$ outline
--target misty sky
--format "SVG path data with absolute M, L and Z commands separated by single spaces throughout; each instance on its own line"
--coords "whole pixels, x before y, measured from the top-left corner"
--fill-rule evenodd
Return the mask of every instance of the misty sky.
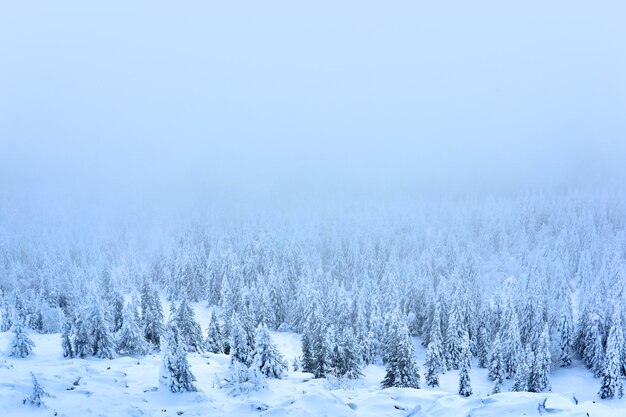
M 325 1 L 74 1 L 24 1 L 4 1 L 0 8 L 0 185 L 6 190 L 86 190 L 98 192 L 179 189 L 196 186 L 240 190 L 247 189 L 350 186 L 456 188 L 473 185 L 490 187 L 608 181 L 625 176 L 626 144 L 626 4 L 622 1 Z

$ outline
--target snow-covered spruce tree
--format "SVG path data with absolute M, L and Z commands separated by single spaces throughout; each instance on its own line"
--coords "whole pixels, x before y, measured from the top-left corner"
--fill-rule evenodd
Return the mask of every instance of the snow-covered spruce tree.
M 305 372 L 314 373 L 314 361 L 311 343 L 310 329 L 305 327 L 304 331 L 301 338 L 302 354 L 302 371 Z
M 459 309 L 456 302 L 453 301 L 449 315 L 448 326 L 446 330 L 445 345 L 445 354 L 447 370 L 458 369 L 462 358 L 462 342 L 463 332 L 462 323 L 459 316 Z
M 489 342 L 488 338 L 486 325 L 481 325 L 478 330 L 477 343 L 477 347 L 478 367 L 483 368 L 488 368 L 490 363 L 489 358 Z
M 230 354 L 229 352 L 231 364 L 238 362 L 242 363 L 249 368 L 252 362 L 252 351 L 248 345 L 247 338 L 237 313 L 233 313 L 231 321 L 231 325 Z
M 362 356 L 357 344 L 355 336 L 351 329 L 346 328 L 337 335 L 335 346 L 333 350 L 332 367 L 334 376 L 340 378 L 357 379 L 362 376 L 361 369 L 361 358 Z
M 13 326 L 13 336 L 9 344 L 8 351 L 10 356 L 14 357 L 23 358 L 29 357 L 32 353 L 35 346 L 35 343 L 30 339 L 21 319 L 15 318 Z
M 366 340 L 367 342 L 369 328 L 368 323 L 368 316 L 365 307 L 366 301 L 361 287 L 359 287 L 352 298 L 350 320 L 349 327 L 352 327 L 354 338 L 362 342 L 360 346 L 361 361 L 365 361 L 366 357 L 370 357 L 365 353 L 366 347 Z
M 204 344 L 201 327 L 197 322 L 195 318 L 195 313 L 187 301 L 187 297 L 184 297 L 176 311 L 175 318 L 180 333 L 184 340 L 189 352 L 196 352 L 200 353 L 203 352 L 203 344 Z
M 12 326 L 12 311 L 10 303 L 6 294 L 4 294 L 1 301 L 1 308 L 2 308 L 0 324 L 0 332 L 6 332 L 10 330 Z
M 367 331 L 365 335 L 361 340 L 362 346 L 362 356 L 363 362 L 367 365 L 374 363 L 380 351 L 380 345 L 379 340 L 374 330 L 370 328 Z
M 517 359 L 522 351 L 521 342 L 517 314 L 512 306 L 508 306 L 505 310 L 504 321 L 504 325 L 501 334 L 501 352 L 504 365 L 505 374 L 507 378 L 513 376 L 517 367 Z
M 13 322 L 17 321 L 21 321 L 22 325 L 26 327 L 30 321 L 28 312 L 27 307 L 24 303 L 22 293 L 17 289 L 15 289 L 12 295 L 13 301 L 13 307 L 11 310 L 11 319 Z
M 193 383 L 195 379 L 191 371 L 187 358 L 187 349 L 177 326 L 177 320 L 170 320 L 166 326 L 165 333 L 165 344 L 162 355 L 162 365 L 160 371 L 160 384 L 166 387 L 172 392 L 176 393 L 183 392 L 194 392 L 198 390 Z
M 89 326 L 86 319 L 84 310 L 80 309 L 74 323 L 73 352 L 76 357 L 83 358 L 92 354 L 93 349 Z
M 110 322 L 111 330 L 114 333 L 118 332 L 121 328 L 123 324 L 124 297 L 117 291 L 115 290 L 110 293 L 109 300 L 111 304 Z
M 257 319 L 260 323 L 264 323 L 269 324 L 270 327 L 275 329 L 277 327 L 276 322 L 277 322 L 276 313 L 274 307 L 273 301 L 270 296 L 270 291 L 267 283 L 263 283 L 266 285 L 260 285 L 256 292 L 254 290 L 252 294 L 257 296 L 259 304 L 257 308 Z
M 28 327 L 40 333 L 44 332 L 43 331 L 43 316 L 41 311 L 42 307 L 42 301 L 38 298 L 35 298 L 26 300 L 27 314 L 28 320 L 27 327 Z
M 459 381 L 459 395 L 467 397 L 472 395 L 471 380 L 470 381 L 469 371 L 471 368 L 471 364 L 472 356 L 470 346 L 469 336 L 468 332 L 465 332 L 462 341 L 462 354 L 460 366 Z
M 534 354 L 530 348 L 531 347 L 527 347 L 524 355 L 519 358 L 516 371 L 514 378 L 514 383 L 512 389 L 513 391 L 522 392 L 528 391 L 528 385 L 530 374 L 531 367 L 534 362 Z
M 115 334 L 122 326 L 124 299 L 121 293 L 117 290 L 117 286 L 114 282 L 110 271 L 110 267 L 105 266 L 101 272 L 96 295 L 97 294 L 96 298 L 101 301 L 104 307 L 104 313 L 107 321 L 110 325 L 110 331 Z
M 573 344 L 573 349 L 583 360 L 588 367 L 586 355 L 587 350 L 586 341 L 586 334 L 590 324 L 590 309 L 589 296 L 583 291 L 581 295 L 582 298 L 579 303 L 579 307 L 578 322 L 577 322 Z
M 566 306 L 561 313 L 558 326 L 559 342 L 559 362 L 561 367 L 565 367 L 570 366 L 572 361 L 573 327 L 573 321 L 571 305 Z
M 116 343 L 117 352 L 123 355 L 145 355 L 148 351 L 148 345 L 144 338 L 134 313 L 131 309 L 131 304 L 127 304 L 123 309 L 122 326 L 117 336 L 117 345 Z
M 242 295 L 242 309 L 239 316 L 240 322 L 245 335 L 245 337 L 249 352 L 252 354 L 255 346 L 255 336 L 256 328 L 257 324 L 255 320 L 253 310 L 250 304 L 250 295 L 248 291 L 244 291 Z
M 601 387 L 598 394 L 600 398 L 604 399 L 617 397 L 621 398 L 623 394 L 623 381 L 621 357 L 624 346 L 624 340 L 621 319 L 615 307 L 611 323 L 611 328 L 608 336 L 601 380 Z
M 63 357 L 68 358 L 74 358 L 75 354 L 72 342 L 73 327 L 72 325 L 73 319 L 69 317 L 65 318 L 62 330 L 61 338 Z
M 205 341 L 205 347 L 208 352 L 219 354 L 224 352 L 224 340 L 220 326 L 220 325 L 216 317 L 216 313 L 212 313 L 210 319 L 209 324 L 207 330 L 207 337 Z
M 158 293 L 146 280 L 143 284 L 141 292 L 141 324 L 145 340 L 155 348 L 160 349 L 160 340 L 163 333 L 163 327 L 164 315 Z
M 315 308 L 315 298 L 311 295 L 314 291 L 312 287 L 312 280 L 307 280 L 303 278 L 299 278 L 296 287 L 294 290 L 295 294 L 291 304 L 291 314 L 290 325 L 296 332 L 303 333 L 306 327 L 308 320 L 313 316 Z M 310 276 L 310 271 L 305 273 Z
M 113 336 L 110 331 L 110 325 L 107 319 L 100 301 L 94 298 L 87 318 L 89 327 L 91 344 L 91 354 L 99 358 L 107 359 L 111 359 L 115 357 L 115 342 Z
M 439 387 L 439 381 L 438 374 L 439 374 L 445 371 L 445 360 L 442 351 L 442 345 L 439 314 L 439 310 L 436 308 L 434 317 L 431 324 L 430 337 L 430 341 L 427 348 L 425 365 L 426 371 L 425 379 L 428 386 L 435 387 Z
M 287 365 L 277 347 L 271 342 L 269 331 L 265 324 L 260 324 L 257 328 L 255 338 L 255 349 L 253 353 L 253 366 L 259 369 L 262 375 L 268 378 L 275 378 L 279 379 L 283 377 L 287 369 Z
M 43 398 L 53 398 L 49 393 L 45 391 L 38 381 L 33 372 L 30 373 L 33 385 L 33 391 L 30 396 L 26 397 L 23 401 L 24 404 L 28 404 L 37 407 L 45 407 L 43 400 Z
M 550 328 L 555 330 L 554 343 L 556 346 L 555 359 L 558 359 L 559 366 L 564 367 L 571 366 L 574 340 L 574 327 L 573 312 L 571 300 L 571 290 L 567 278 L 561 272 L 560 281 L 557 285 L 557 291 L 555 305 L 555 310 L 553 321 Z M 562 271 L 562 264 L 559 263 L 558 271 Z
M 492 393 L 500 393 L 500 387 L 506 375 L 504 367 L 504 362 L 502 356 L 501 346 L 500 339 L 500 333 L 498 332 L 495 337 L 491 356 L 488 376 L 491 380 L 495 382 L 494 387 Z
M 419 368 L 414 353 L 414 347 L 409 332 L 407 324 L 396 319 L 392 324 L 391 332 L 394 336 L 395 343 L 391 347 L 391 352 L 389 352 L 389 359 L 386 368 L 386 374 L 381 384 L 382 388 L 396 387 L 405 388 L 419 388 L 420 382 Z
M 128 307 L 130 311 L 133 316 L 136 323 L 141 327 L 142 323 L 140 311 L 140 306 L 141 304 L 139 294 L 137 291 L 133 291 L 131 295 L 130 299 L 128 303 Z
M 381 353 L 382 363 L 386 365 L 388 362 L 394 349 L 395 344 L 393 328 L 394 328 L 396 322 L 401 320 L 400 316 L 401 314 L 397 307 L 389 314 L 384 316 L 381 334 L 382 341 L 381 346 Z
M 550 346 L 549 331 L 547 323 L 546 323 L 534 351 L 534 360 L 530 372 L 528 383 L 528 390 L 531 392 L 539 392 L 548 391 L 551 389 L 550 378 L 550 371 L 551 361 Z
M 367 321 L 367 331 L 364 338 L 361 340 L 362 346 L 363 362 L 366 364 L 372 364 L 381 356 L 381 349 L 382 321 L 377 310 L 373 305 Z
M 223 275 L 222 280 L 220 294 L 220 309 L 225 319 L 225 336 L 229 341 L 231 336 L 230 331 L 230 320 L 239 305 L 239 294 L 237 289 L 231 281 L 238 279 L 236 278 L 240 273 L 235 265 L 226 267 L 231 271 L 228 271 Z
M 234 362 L 230 367 L 229 375 L 225 379 L 225 383 L 221 385 L 221 388 L 227 389 L 229 394 L 233 396 L 245 395 L 251 392 L 263 389 L 267 387 L 267 382 L 259 368 L 253 366 L 249 367 L 240 362 Z
M 508 313 L 512 312 L 516 318 L 519 325 L 519 332 L 521 344 L 534 346 L 538 341 L 543 324 L 544 318 L 544 308 L 542 300 L 542 293 L 546 290 L 541 288 L 546 276 L 544 262 L 537 262 L 532 264 L 530 273 L 527 278 L 525 287 L 523 289 L 524 297 L 520 299 L 513 294 L 509 294 L 509 300 L 521 304 L 516 313 L 514 308 L 510 309 L 508 307 L 504 309 Z M 516 371 L 508 369 L 509 377 Z M 506 345 L 506 339 L 502 340 Z M 508 359 L 505 358 L 505 364 Z
M 223 345 L 223 353 L 228 355 L 230 352 L 230 339 L 231 335 L 230 326 L 230 322 L 231 316 L 227 319 L 225 319 L 221 311 L 217 310 L 218 311 L 214 311 L 216 322 L 221 332 L 222 341 Z
M 325 321 L 320 320 L 315 328 L 315 331 L 312 346 L 313 372 L 316 378 L 322 378 L 333 372 L 333 352 L 336 341 L 335 338 L 335 329 L 333 325 L 319 325 Z
M 584 358 L 587 365 L 592 371 L 595 377 L 602 377 L 604 358 L 604 343 L 605 341 L 604 326 L 601 316 L 596 313 L 592 313 L 590 317 L 589 329 L 587 331 L 585 335 L 585 345 Z

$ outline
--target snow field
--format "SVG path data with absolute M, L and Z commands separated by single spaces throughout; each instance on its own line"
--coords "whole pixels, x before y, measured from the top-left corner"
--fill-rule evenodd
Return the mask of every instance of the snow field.
M 450 371 L 440 376 L 440 389 L 379 389 L 386 369 L 380 365 L 369 365 L 363 369 L 364 376 L 357 380 L 339 383 L 322 379 L 312 379 L 310 374 L 292 371 L 291 366 L 293 358 L 300 355 L 300 335 L 293 333 L 272 332 L 272 338 L 289 364 L 290 370 L 285 379 L 268 381 L 268 389 L 240 397 L 232 397 L 218 387 L 219 381 L 228 373 L 229 359 L 227 355 L 205 354 L 189 354 L 188 358 L 200 391 L 196 393 L 173 394 L 157 386 L 161 357 L 158 353 L 142 357 L 119 357 L 112 360 L 63 358 L 59 334 L 29 334 L 36 344 L 33 355 L 26 359 L 4 357 L 0 363 L 0 415 L 13 416 L 120 416 L 291 416 L 295 417 L 318 416 L 372 416 L 456 417 L 461 416 L 491 417 L 537 416 L 544 415 L 610 417 L 626 416 L 626 400 L 598 400 L 597 395 L 600 382 L 577 360 L 570 368 L 558 369 L 552 373 L 552 393 L 524 393 L 506 392 L 513 383 L 508 379 L 503 385 L 503 393 L 489 396 L 493 383 L 487 379 L 487 370 L 477 368 L 475 361 L 470 374 L 474 394 L 468 398 L 458 397 L 458 371 Z M 31 370 L 41 384 L 54 398 L 45 399 L 46 409 L 23 405 L 22 401 L 32 391 Z M 205 330 L 211 311 L 201 305 L 195 305 L 197 319 Z M 421 367 L 425 359 L 425 349 L 415 339 L 416 355 Z M 11 337 L 11 332 L 0 333 L 0 346 L 7 346 Z

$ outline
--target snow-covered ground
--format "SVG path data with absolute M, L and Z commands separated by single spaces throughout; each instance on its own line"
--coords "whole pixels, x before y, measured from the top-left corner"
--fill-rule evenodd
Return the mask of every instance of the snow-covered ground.
M 617 417 L 626 416 L 626 400 L 598 400 L 596 395 L 600 383 L 581 364 L 576 363 L 571 368 L 558 370 L 552 373 L 552 393 L 531 394 L 506 392 L 488 396 L 493 384 L 486 378 L 486 370 L 474 367 L 470 373 L 474 395 L 466 399 L 457 395 L 458 371 L 449 372 L 440 377 L 441 389 L 379 389 L 385 371 L 383 366 L 371 365 L 363 369 L 364 377 L 338 387 L 323 379 L 313 380 L 309 374 L 290 371 L 284 380 L 270 380 L 267 389 L 243 397 L 230 397 L 216 382 L 227 373 L 229 361 L 226 355 L 190 354 L 189 359 L 199 389 L 197 393 L 174 394 L 157 387 L 161 355 L 150 355 L 140 358 L 122 357 L 111 360 L 62 358 L 60 334 L 45 335 L 31 334 L 36 346 L 34 355 L 26 359 L 2 358 L 0 364 L 0 416 L 274 416 L 417 416 L 424 417 L 491 416 L 496 417 L 553 414 L 565 416 Z M 273 339 L 289 363 L 300 353 L 300 338 L 298 334 L 273 332 Z M 48 408 L 37 408 L 22 404 L 22 400 L 32 392 L 31 371 L 35 374 L 41 384 L 54 398 L 45 399 Z M 206 328 L 210 311 L 199 304 L 196 308 L 198 321 Z M 8 345 L 12 333 L 0 333 L 0 347 Z M 424 349 L 416 343 L 419 364 L 423 363 L 425 355 Z

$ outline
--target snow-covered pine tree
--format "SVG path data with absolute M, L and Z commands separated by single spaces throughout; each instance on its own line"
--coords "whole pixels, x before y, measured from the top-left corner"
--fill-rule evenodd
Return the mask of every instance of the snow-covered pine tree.
M 477 347 L 478 367 L 483 368 L 488 368 L 490 363 L 489 358 L 489 343 L 486 324 L 484 324 L 479 326 L 477 338 Z
M 0 332 L 6 332 L 10 330 L 12 326 L 12 311 L 10 303 L 6 294 L 3 293 L 1 304 L 2 311 L 1 313 L 0 328 Z
M 590 326 L 585 336 L 585 344 L 586 348 L 584 354 L 585 360 L 588 366 L 592 371 L 595 377 L 600 377 L 602 374 L 604 359 L 604 349 L 605 335 L 604 324 L 601 316 L 596 313 L 592 313 L 590 319 Z
M 588 367 L 586 352 L 587 354 L 586 337 L 587 331 L 590 326 L 590 309 L 589 296 L 583 290 L 580 299 L 578 309 L 579 307 L 578 321 L 575 329 L 575 335 L 573 343 L 573 349 L 583 360 Z
M 238 304 L 238 294 L 235 287 L 232 285 L 231 280 L 236 279 L 237 273 L 238 275 L 237 267 L 233 266 L 229 266 L 232 270 L 225 273 L 222 278 L 220 294 L 220 310 L 226 319 L 225 324 L 225 337 L 230 339 L 231 335 L 230 332 L 230 319 L 236 311 Z
M 396 387 L 405 388 L 419 388 L 420 382 L 419 368 L 414 353 L 414 347 L 409 332 L 407 324 L 398 320 L 396 315 L 396 319 L 392 323 L 391 333 L 395 342 L 391 347 L 391 352 L 389 352 L 389 359 L 386 368 L 386 374 L 381 384 L 382 388 Z
M 522 354 L 518 360 L 517 367 L 514 378 L 514 383 L 512 389 L 513 391 L 522 392 L 528 391 L 528 384 L 530 375 L 531 367 L 534 362 L 534 355 L 531 348 L 527 347 L 523 356 Z
M 118 332 L 122 327 L 123 323 L 124 298 L 119 291 L 113 290 L 109 297 L 109 301 L 111 304 L 111 321 L 110 319 L 111 331 L 114 333 Z
M 528 391 L 533 392 L 539 392 L 548 391 L 551 389 L 550 378 L 551 354 L 550 353 L 550 342 L 548 324 L 546 323 L 534 350 L 534 360 L 530 372 L 528 383 Z
M 38 381 L 33 372 L 30 373 L 33 385 L 33 391 L 30 396 L 26 397 L 23 401 L 24 404 L 28 404 L 37 407 L 45 407 L 43 400 L 43 398 L 53 398 L 49 393 L 45 391 Z
M 574 340 L 574 329 L 573 312 L 571 298 L 571 289 L 568 280 L 563 272 L 558 273 L 557 293 L 555 299 L 555 309 L 553 321 L 550 327 L 554 329 L 555 359 L 558 359 L 559 366 L 566 367 L 571 365 Z M 562 272 L 563 266 L 559 261 L 557 270 Z
M 215 353 L 224 353 L 224 341 L 221 329 L 215 313 L 212 313 L 210 319 L 209 324 L 207 330 L 207 337 L 205 341 L 205 347 L 208 352 Z
M 123 355 L 145 355 L 148 351 L 148 345 L 144 338 L 134 313 L 131 308 L 131 304 L 129 303 L 123 308 L 122 326 L 117 336 L 117 345 L 116 343 L 117 352 Z
M 523 289 L 525 297 L 517 300 L 521 307 L 516 313 L 514 308 L 505 308 L 506 312 L 515 316 L 519 326 L 518 334 L 520 335 L 521 344 L 534 346 L 537 342 L 542 328 L 544 309 L 542 303 L 542 290 L 541 286 L 545 280 L 546 275 L 544 261 L 539 262 L 533 262 L 530 267 L 531 271 L 528 276 L 525 287 Z M 509 377 L 516 371 L 509 368 L 507 371 Z M 514 294 L 509 294 L 509 301 L 515 301 Z M 503 341 L 506 347 L 507 341 L 505 337 Z M 505 358 L 505 363 L 509 360 Z
M 621 357 L 624 349 L 624 340 L 621 319 L 616 307 L 613 312 L 611 323 L 611 327 L 607 341 L 601 380 L 601 387 L 598 394 L 600 398 L 604 399 L 617 397 L 621 398 L 623 394 L 623 381 Z
M 42 306 L 42 302 L 39 298 L 35 297 L 31 299 L 27 299 L 26 303 L 28 322 L 26 326 L 40 333 L 44 332 L 43 331 L 43 323 Z
M 230 354 L 230 360 L 231 364 L 238 362 L 245 364 L 248 368 L 252 362 L 252 352 L 247 343 L 247 338 L 237 313 L 233 313 L 231 321 L 231 327 Z
M 357 344 L 355 336 L 351 329 L 346 328 L 336 336 L 336 342 L 333 353 L 332 364 L 333 373 L 336 377 L 340 378 L 357 379 L 362 376 L 360 363 L 362 356 Z
M 336 341 L 335 338 L 335 329 L 333 325 L 319 325 L 324 321 L 320 321 L 316 327 L 312 346 L 313 368 L 313 372 L 316 378 L 322 378 L 333 372 L 333 352 Z
M 258 368 L 263 375 L 268 378 L 275 378 L 279 379 L 283 377 L 287 369 L 287 365 L 277 347 L 271 342 L 269 331 L 265 324 L 260 324 L 257 328 L 255 338 L 255 349 L 253 353 L 253 365 L 251 366 Z
M 68 358 L 74 358 L 75 354 L 71 338 L 72 338 L 73 327 L 72 325 L 73 319 L 69 317 L 65 318 L 62 330 L 61 338 L 63 357 Z
M 315 304 L 307 318 L 303 330 L 302 344 L 303 354 L 303 371 L 313 373 L 316 379 L 324 377 L 332 371 L 332 356 L 335 343 L 335 334 L 334 327 L 329 322 L 323 311 L 322 301 L 316 293 Z
M 500 387 L 506 375 L 504 366 L 504 362 L 502 357 L 502 353 L 500 339 L 500 333 L 497 331 L 494 341 L 491 355 L 489 371 L 488 376 L 491 380 L 495 382 L 494 387 L 492 393 L 500 393 Z
M 559 362 L 561 367 L 565 367 L 570 366 L 572 361 L 573 327 L 573 319 L 571 305 L 568 304 L 562 311 L 559 320 L 558 328 L 559 340 Z
M 23 358 L 29 357 L 32 354 L 35 344 L 29 337 L 21 318 L 16 317 L 13 324 L 13 336 L 8 346 L 9 356 Z
M 160 371 L 160 384 L 166 387 L 172 392 L 176 393 L 183 392 L 194 392 L 198 390 L 193 383 L 195 379 L 191 371 L 187 358 L 187 349 L 177 326 L 177 320 L 170 320 L 166 326 L 165 333 L 165 344 L 162 355 L 162 365 Z
M 505 374 L 507 378 L 513 376 L 517 367 L 517 360 L 520 354 L 523 350 L 521 344 L 519 324 L 517 314 L 512 306 L 509 306 L 505 309 L 505 313 L 503 323 L 504 324 L 501 335 L 501 351 Z
M 381 347 L 380 339 L 381 334 L 380 329 L 382 326 L 380 316 L 375 308 L 370 313 L 367 325 L 367 331 L 366 335 L 362 341 L 362 346 L 363 360 L 365 364 L 373 364 L 380 355 Z
M 389 314 L 385 315 L 382 324 L 381 334 L 382 338 L 381 349 L 381 353 L 382 363 L 386 365 L 390 359 L 391 356 L 394 349 L 395 343 L 394 334 L 393 330 L 396 322 L 401 320 L 400 316 L 401 314 L 398 308 L 396 308 Z
M 27 306 L 25 305 L 21 291 L 19 289 L 15 289 L 12 294 L 13 302 L 13 307 L 11 310 L 11 318 L 12 322 L 19 321 L 22 323 L 22 326 L 26 327 L 30 320 L 27 309 Z
M 277 319 L 276 312 L 274 308 L 275 306 L 272 299 L 270 295 L 270 290 L 266 284 L 259 290 L 260 294 L 258 294 L 259 298 L 259 307 L 258 311 L 259 321 L 265 323 L 269 323 L 270 327 L 275 329 L 277 326 Z
M 133 316 L 135 321 L 141 328 L 142 324 L 140 309 L 141 303 L 139 294 L 137 291 L 133 291 L 130 298 L 128 307 Z
M 249 352 L 252 353 L 254 349 L 255 345 L 255 338 L 254 340 L 257 325 L 251 303 L 251 297 L 249 291 L 243 291 L 242 296 L 242 308 L 239 316 L 240 322 L 246 338 L 246 342 L 248 347 Z
M 242 363 L 235 361 L 230 367 L 229 375 L 225 379 L 225 383 L 220 387 L 228 389 L 228 393 L 232 396 L 237 396 L 246 394 L 263 389 L 267 387 L 267 381 L 259 369 L 259 368 L 253 366 L 249 367 Z
M 200 353 L 203 352 L 203 344 L 204 344 L 201 327 L 197 322 L 195 318 L 195 313 L 187 301 L 187 297 L 185 296 L 176 310 L 175 321 L 176 319 L 179 331 L 189 352 L 196 352 Z
M 94 297 L 87 319 L 90 332 L 91 349 L 91 354 L 99 358 L 107 359 L 111 359 L 115 357 L 115 342 L 110 330 L 110 325 L 103 310 L 101 302 Z
M 445 343 L 445 354 L 447 370 L 458 369 L 462 358 L 462 337 L 464 331 L 462 327 L 462 322 L 459 316 L 459 308 L 456 301 L 453 301 L 451 305 L 451 310 L 449 314 L 448 326 L 446 330 Z
M 164 316 L 161 303 L 159 297 L 158 292 L 145 280 L 142 287 L 141 294 L 141 324 L 143 331 L 144 339 L 156 349 L 160 348 L 160 340 L 163 333 L 163 326 Z
M 365 303 L 366 305 L 365 297 L 360 286 L 355 292 L 355 294 L 352 298 L 350 321 L 349 326 L 353 328 L 354 339 L 363 341 L 360 347 L 361 356 L 361 360 L 365 361 L 365 358 L 369 356 L 364 352 L 366 348 L 366 342 L 369 330 L 368 325 L 367 314 L 365 310 Z
M 230 318 L 225 320 L 222 313 L 219 309 L 216 311 L 214 311 L 216 322 L 219 327 L 221 334 L 223 345 L 223 353 L 228 355 L 230 352 L 230 337 L 231 333 L 230 328 Z
M 89 327 L 86 319 L 84 310 L 80 309 L 74 323 L 73 351 L 76 357 L 83 358 L 92 354 L 93 349 L 92 344 L 92 340 Z
M 472 354 L 471 353 L 469 336 L 468 332 L 465 332 L 462 341 L 462 354 L 460 366 L 459 381 L 459 395 L 466 397 L 472 395 L 471 380 L 470 381 L 469 371 L 471 367 Z
M 439 309 L 435 308 L 435 314 L 432 320 L 430 333 L 430 341 L 427 348 L 425 366 L 427 372 L 425 377 L 427 385 L 433 387 L 439 387 L 439 380 L 438 375 L 446 370 L 445 361 L 442 350 L 442 339 L 440 327 Z
M 314 373 L 314 361 L 311 343 L 310 329 L 306 326 L 301 338 L 302 354 L 302 371 L 305 372 Z

